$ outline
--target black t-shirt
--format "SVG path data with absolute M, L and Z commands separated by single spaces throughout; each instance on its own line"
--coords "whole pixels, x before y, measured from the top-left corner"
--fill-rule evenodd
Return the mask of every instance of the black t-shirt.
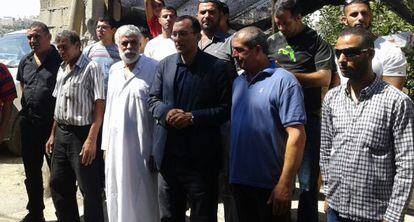
M 53 121 L 54 108 L 55 104 L 55 99 L 52 95 L 56 82 L 57 73 L 61 64 L 62 60 L 55 47 L 53 45 L 51 50 L 41 65 L 42 66 L 38 66 L 35 60 L 33 52 L 22 58 L 18 67 L 17 78 L 23 85 L 23 89 L 21 101 L 22 106 L 21 115 L 31 120 L 34 124 L 41 125 L 50 125 Z
M 268 41 L 269 45 L 269 56 L 273 58 L 284 68 L 293 73 L 311 73 L 321 69 L 325 69 L 332 70 L 332 67 L 335 67 L 334 62 L 333 50 L 330 45 L 321 38 L 315 31 L 308 27 L 305 27 L 303 31 L 297 35 L 291 38 L 284 37 L 281 33 L 277 33 L 269 37 Z M 319 122 L 321 102 L 321 87 L 303 87 L 304 92 L 305 104 L 308 119 L 308 123 L 315 121 Z

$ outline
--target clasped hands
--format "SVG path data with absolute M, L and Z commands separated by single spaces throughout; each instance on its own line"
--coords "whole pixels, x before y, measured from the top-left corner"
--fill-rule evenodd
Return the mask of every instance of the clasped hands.
M 167 113 L 166 118 L 166 122 L 170 125 L 177 129 L 182 129 L 189 126 L 193 124 L 192 117 L 192 113 L 190 112 L 186 112 L 181 109 L 172 109 Z

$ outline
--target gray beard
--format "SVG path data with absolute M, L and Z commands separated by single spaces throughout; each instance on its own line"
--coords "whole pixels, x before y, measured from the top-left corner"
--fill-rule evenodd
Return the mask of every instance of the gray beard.
M 140 55 L 138 54 L 140 53 L 136 53 L 133 57 L 129 56 L 127 57 L 126 55 L 127 53 L 122 52 L 119 53 L 122 60 L 123 61 L 125 62 L 123 63 L 129 64 L 133 63 L 137 61 Z M 130 54 L 132 53 L 128 53 L 129 54 Z

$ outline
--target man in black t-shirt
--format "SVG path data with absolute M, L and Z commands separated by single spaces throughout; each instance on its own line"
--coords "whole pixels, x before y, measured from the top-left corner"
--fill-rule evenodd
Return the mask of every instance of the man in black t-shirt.
M 295 0 L 282 0 L 276 2 L 274 10 L 274 17 L 275 23 L 280 32 L 269 37 L 270 55 L 283 67 L 294 74 L 302 86 L 304 91 L 305 107 L 307 115 L 307 123 L 305 127 L 307 136 L 306 146 L 301 167 L 298 174 L 300 185 L 300 191 L 298 213 L 298 221 L 318 221 L 317 198 L 317 184 L 319 172 L 320 123 L 321 92 L 321 88 L 329 86 L 334 66 L 335 68 L 332 47 L 320 37 L 315 31 L 303 24 L 300 7 Z

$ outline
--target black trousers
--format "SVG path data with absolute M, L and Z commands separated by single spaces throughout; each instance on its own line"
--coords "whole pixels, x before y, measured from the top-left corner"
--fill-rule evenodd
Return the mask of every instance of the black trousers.
M 52 156 L 51 169 L 51 186 L 53 202 L 57 212 L 57 217 L 60 222 L 71 222 L 80 221 L 79 216 L 78 207 L 76 199 L 76 180 L 84 198 L 84 222 L 103 222 L 103 214 L 102 189 L 103 185 L 102 180 L 102 157 L 99 146 L 97 150 L 96 158 L 91 165 L 85 166 L 81 163 L 83 157 L 79 155 L 89 132 L 90 126 L 84 126 L 82 127 L 64 127 L 66 128 L 57 127 L 55 137 L 55 142 Z
M 290 212 L 286 215 L 280 216 L 276 216 L 272 214 L 272 205 L 268 205 L 267 201 L 272 191 L 271 189 L 264 189 L 253 187 L 241 185 L 232 185 L 233 194 L 235 199 L 238 217 L 240 222 L 253 222 L 251 221 L 260 222 L 286 222 L 290 221 Z
M 50 135 L 51 129 L 51 124 L 47 125 L 38 125 L 33 123 L 26 117 L 22 117 L 20 124 L 21 139 L 22 157 L 26 178 L 24 182 L 25 183 L 28 199 L 28 203 L 26 207 L 31 214 L 38 215 L 42 214 L 45 207 L 43 197 L 44 189 L 42 175 L 42 170 L 41 170 L 45 155 L 49 168 L 50 166 L 50 158 L 45 153 L 45 145 Z
M 188 200 L 191 209 L 190 222 L 217 222 L 218 187 L 218 170 L 205 171 L 192 168 L 177 159 L 167 157 L 164 159 L 158 180 L 159 199 L 161 222 L 185 222 L 186 205 Z

